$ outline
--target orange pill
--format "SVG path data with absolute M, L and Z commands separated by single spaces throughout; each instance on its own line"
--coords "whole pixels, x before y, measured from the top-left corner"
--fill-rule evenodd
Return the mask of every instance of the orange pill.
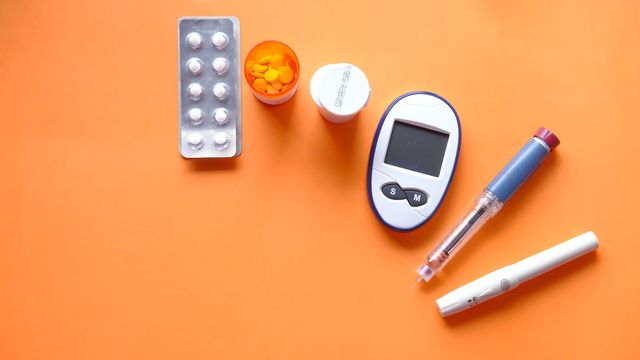
M 275 94 L 279 93 L 279 90 L 275 89 L 271 84 L 267 84 L 266 87 L 266 92 L 269 94 Z
M 260 64 L 254 64 L 252 68 L 254 72 L 264 73 L 268 68 L 268 66 Z
M 273 55 L 270 62 L 270 66 L 273 68 L 277 69 L 282 66 L 284 65 L 284 58 L 282 54 L 276 54 L 278 55 Z
M 293 69 L 287 65 L 283 66 L 278 69 L 278 80 L 283 83 L 285 84 L 289 83 L 293 81 L 294 75 Z
M 250 75 L 257 78 L 263 78 L 264 76 L 264 74 L 257 72 L 250 72 Z
M 277 90 L 282 90 L 283 86 L 283 85 L 280 81 L 276 80 L 275 80 L 271 82 L 271 85 Z
M 278 79 L 279 75 L 279 73 L 277 70 L 273 69 L 269 69 L 264 73 L 264 77 L 267 82 L 272 82 Z
M 264 56 L 258 59 L 257 62 L 259 64 L 265 64 L 270 62 L 272 58 L 271 54 L 270 55 Z
M 253 84 L 254 88 L 260 91 L 265 91 L 267 87 L 267 85 L 266 81 L 262 78 L 258 78 L 254 80 Z

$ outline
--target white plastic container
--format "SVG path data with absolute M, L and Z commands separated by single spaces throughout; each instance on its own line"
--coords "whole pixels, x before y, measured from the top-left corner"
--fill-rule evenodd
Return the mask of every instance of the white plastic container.
M 354 65 L 346 63 L 340 63 L 338 64 L 329 64 L 322 67 L 317 70 L 312 77 L 310 83 L 310 89 L 311 95 L 320 113 L 326 120 L 336 123 L 343 123 L 347 122 L 357 115 L 359 111 L 367 105 L 371 92 L 368 79 L 362 70 Z

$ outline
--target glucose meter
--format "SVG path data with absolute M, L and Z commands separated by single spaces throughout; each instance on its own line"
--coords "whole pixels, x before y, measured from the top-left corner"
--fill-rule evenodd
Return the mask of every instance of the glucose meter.
M 459 119 L 453 107 L 443 98 L 433 93 L 420 91 L 407 93 L 394 100 L 381 117 L 371 148 L 368 169 L 368 194 L 370 204 L 374 213 L 386 226 L 398 231 L 410 231 L 420 226 L 430 219 L 437 210 L 447 192 L 456 167 L 460 147 L 461 135 Z

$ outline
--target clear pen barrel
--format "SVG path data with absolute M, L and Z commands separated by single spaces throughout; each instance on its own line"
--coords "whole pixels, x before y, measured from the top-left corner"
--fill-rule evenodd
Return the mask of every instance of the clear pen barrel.
M 485 189 L 482 193 L 476 200 L 473 206 L 459 223 L 455 227 L 428 256 L 426 263 L 421 266 L 418 270 L 419 276 L 427 282 L 433 275 L 446 265 L 452 255 L 459 251 L 464 245 L 486 221 L 493 217 L 501 208 L 503 205 L 491 191 Z

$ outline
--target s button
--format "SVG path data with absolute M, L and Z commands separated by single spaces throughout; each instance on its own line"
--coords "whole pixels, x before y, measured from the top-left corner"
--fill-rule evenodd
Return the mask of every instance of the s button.
M 406 198 L 405 193 L 400 187 L 398 184 L 387 184 L 382 187 L 382 191 L 385 196 L 391 199 L 396 200 L 401 200 Z

